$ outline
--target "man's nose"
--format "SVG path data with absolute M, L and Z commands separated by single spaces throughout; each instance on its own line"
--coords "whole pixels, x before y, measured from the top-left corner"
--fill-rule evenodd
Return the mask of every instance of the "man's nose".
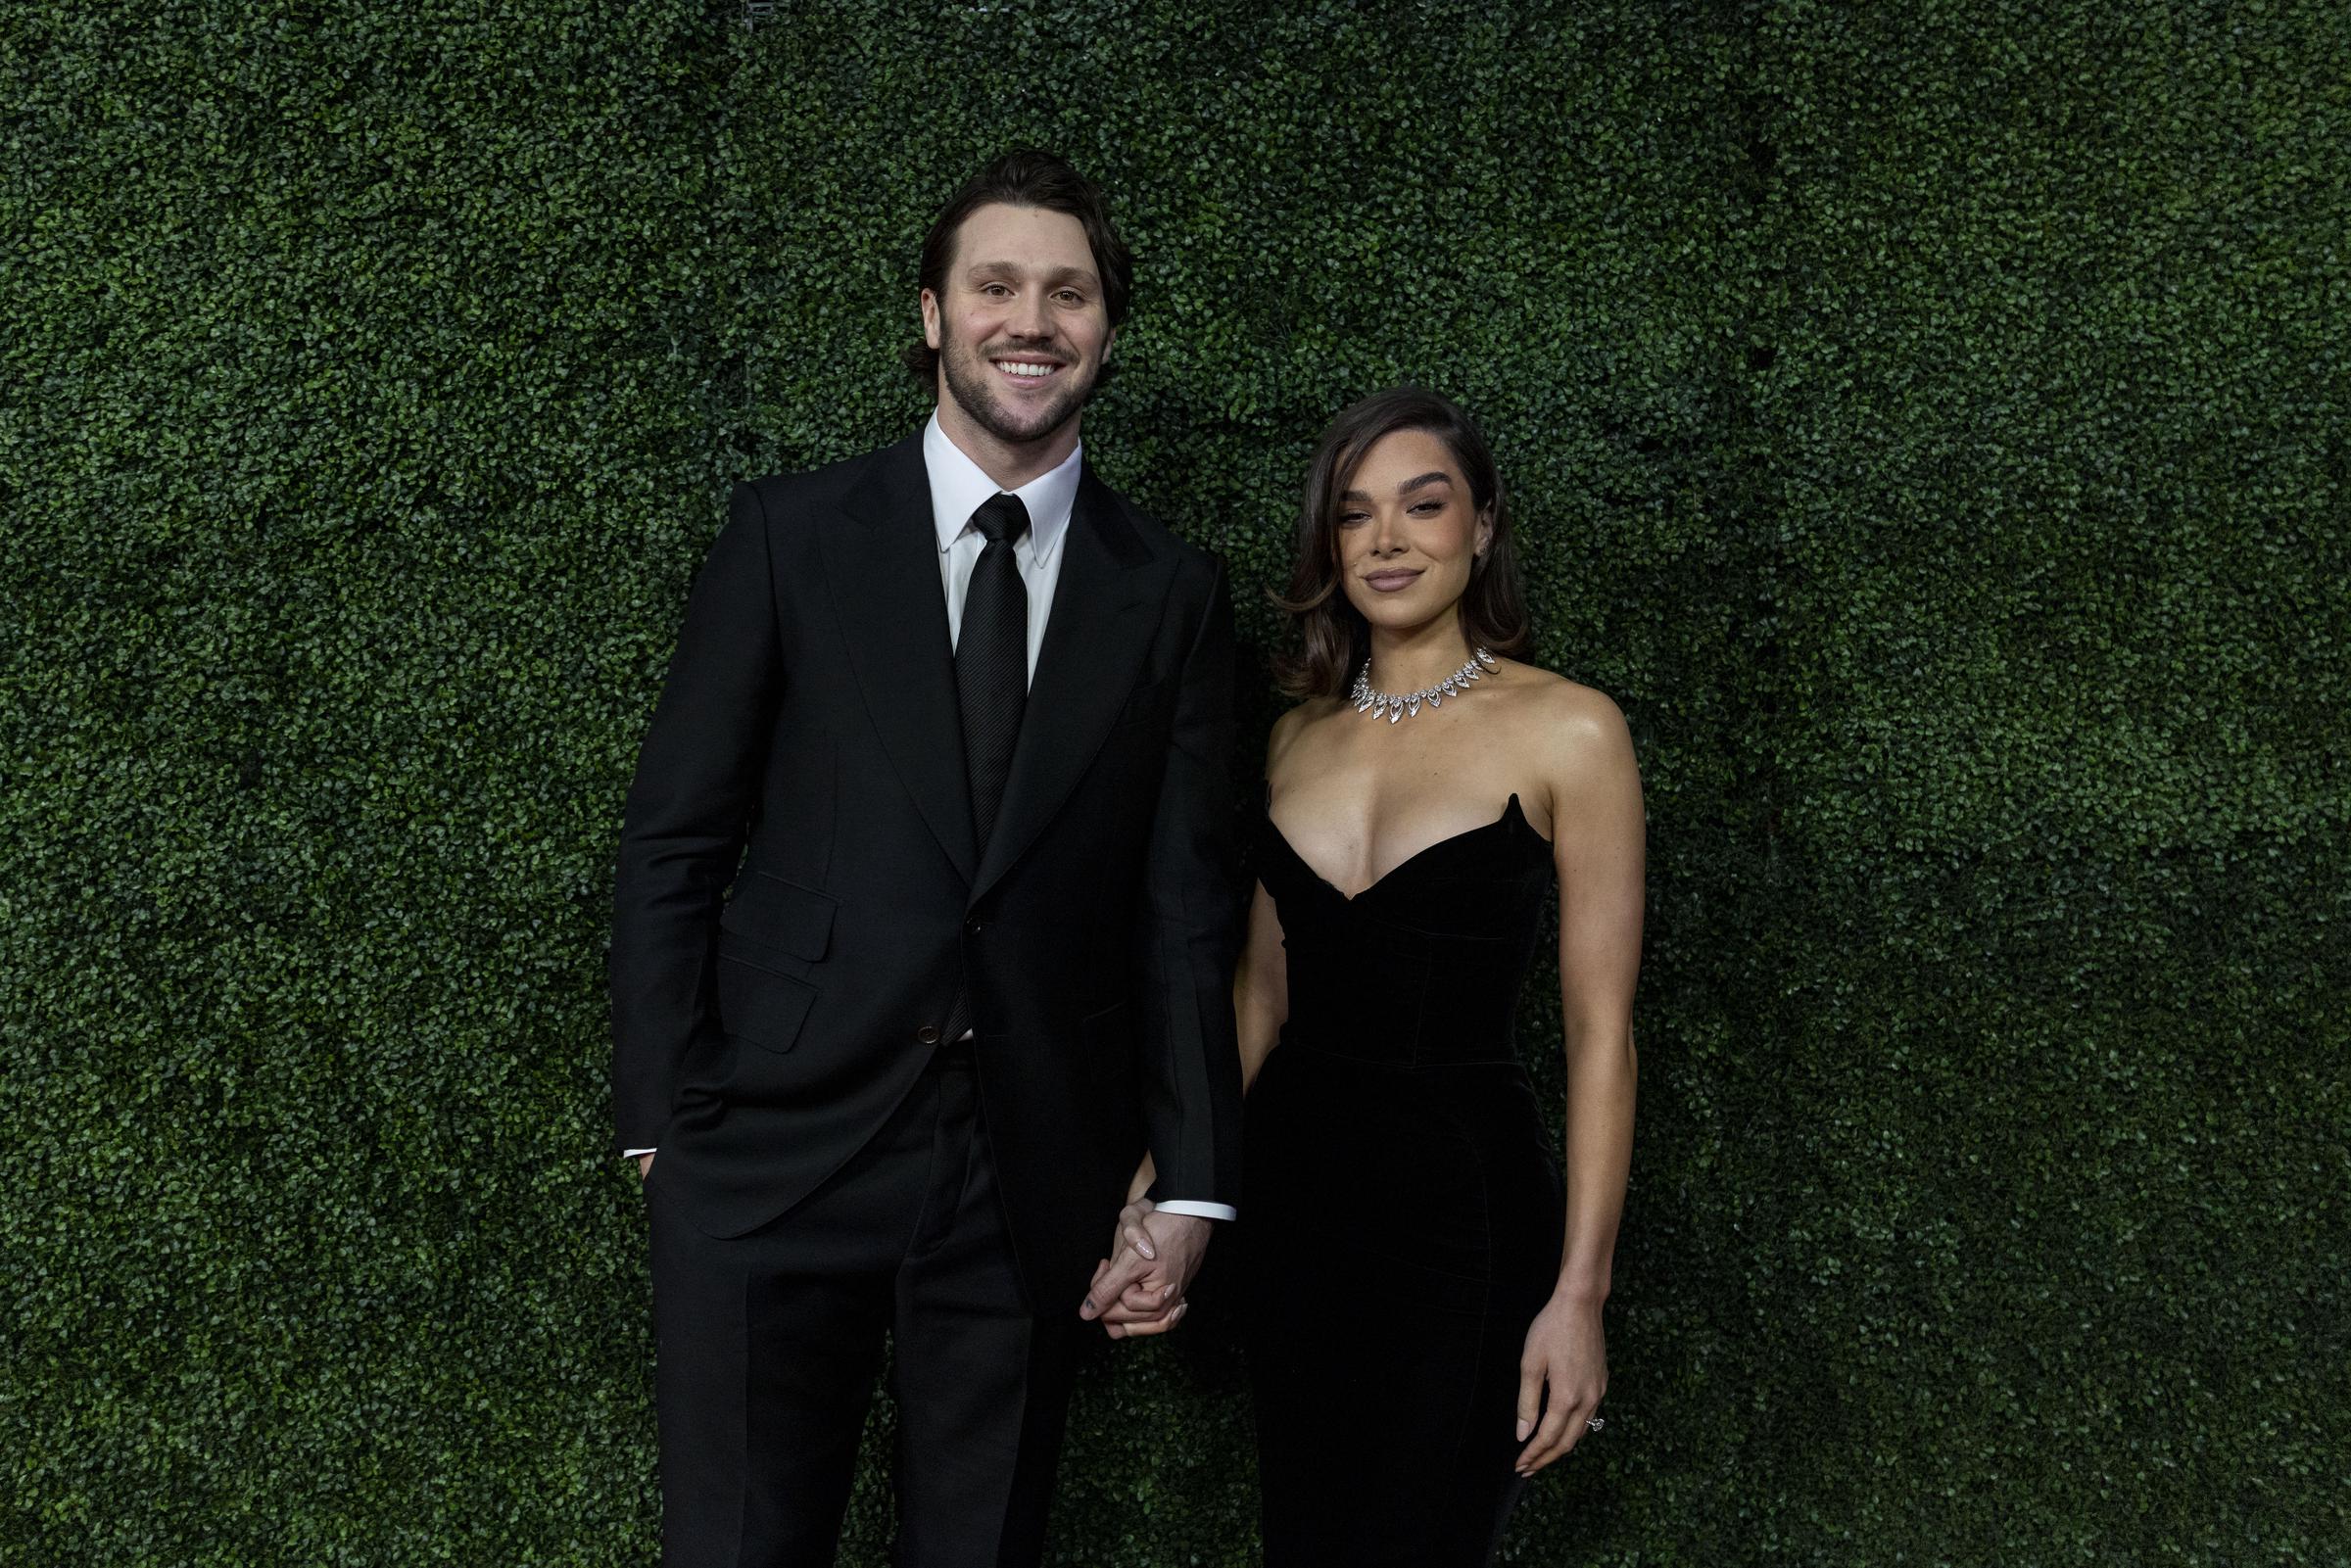
M 1043 294 L 1039 291 L 1023 294 L 1015 307 L 1010 324 L 1014 332 L 1021 337 L 1040 340 L 1051 339 L 1052 326 Z

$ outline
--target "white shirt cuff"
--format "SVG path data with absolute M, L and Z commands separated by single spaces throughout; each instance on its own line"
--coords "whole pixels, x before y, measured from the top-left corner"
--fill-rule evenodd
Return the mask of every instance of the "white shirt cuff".
M 1168 1200 L 1154 1205 L 1158 1212 L 1191 1215 L 1213 1219 L 1229 1221 L 1237 1219 L 1237 1211 L 1233 1206 L 1206 1201 L 1184 1200 Z M 622 1158 L 632 1158 L 657 1153 L 655 1148 L 637 1148 L 622 1151 Z

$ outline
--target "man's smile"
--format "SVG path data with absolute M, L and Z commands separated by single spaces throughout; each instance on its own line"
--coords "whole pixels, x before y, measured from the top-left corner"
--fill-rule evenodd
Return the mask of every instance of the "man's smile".
M 1001 372 L 1016 381 L 1029 384 L 1042 384 L 1053 378 L 1063 367 L 1062 361 L 1032 356 L 997 356 L 989 361 Z

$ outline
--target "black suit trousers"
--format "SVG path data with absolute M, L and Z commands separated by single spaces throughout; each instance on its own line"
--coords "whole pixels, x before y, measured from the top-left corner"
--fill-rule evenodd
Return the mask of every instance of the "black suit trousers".
M 801 1568 L 833 1562 L 885 1336 L 892 1338 L 891 1380 L 898 1412 L 895 1465 L 898 1568 L 1035 1564 L 1039 1559 L 1076 1348 L 1075 1299 L 1037 1318 L 1024 1303 L 968 1044 L 944 1044 L 889 1118 L 843 1167 L 783 1216 L 742 1237 L 711 1238 L 664 1198 L 659 1157 L 648 1179 L 662 1470 L 664 1568 Z

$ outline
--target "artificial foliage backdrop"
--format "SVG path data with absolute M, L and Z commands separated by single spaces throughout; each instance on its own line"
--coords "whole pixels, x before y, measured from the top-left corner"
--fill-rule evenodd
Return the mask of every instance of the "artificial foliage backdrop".
M 1136 310 L 1086 434 L 1101 472 L 1258 586 L 1279 582 L 1307 447 L 1338 405 L 1399 379 L 1448 391 L 1485 421 L 1513 493 L 1545 662 L 1615 696 L 1640 744 L 1652 828 L 1639 1139 L 1610 1308 L 1609 1427 L 1528 1491 L 1504 1556 L 1540 1565 L 2351 1563 L 2351 21 L 2337 0 L 1251 5 L 1133 0 L 952 5 L 225 0 L 117 7 L 13 0 L 0 13 L 0 1120 L 11 1156 L 0 1214 L 0 1561 L 36 1565 L 603 1564 L 651 1561 L 657 1514 L 643 1216 L 607 1138 L 602 954 L 621 797 L 693 574 L 734 477 L 819 463 L 912 429 L 927 395 L 902 369 L 922 228 L 966 171 L 1008 144 L 1054 145 L 1106 184 L 1140 261 Z M 1090 1363 L 1067 1447 L 1054 1560 L 1137 1568 L 1254 1562 L 1254 1485 L 1241 1367 L 1213 1261 L 1183 1331 Z M 868 1467 L 845 1561 L 884 1562 L 888 1494 Z M 1523 1044 L 1557 1093 L 1557 987 L 1527 996 Z M 1376 1259 L 1331 1259 L 1336 1295 L 1378 1291 Z M 1262 654 L 1277 618 L 1244 591 L 1243 636 Z

